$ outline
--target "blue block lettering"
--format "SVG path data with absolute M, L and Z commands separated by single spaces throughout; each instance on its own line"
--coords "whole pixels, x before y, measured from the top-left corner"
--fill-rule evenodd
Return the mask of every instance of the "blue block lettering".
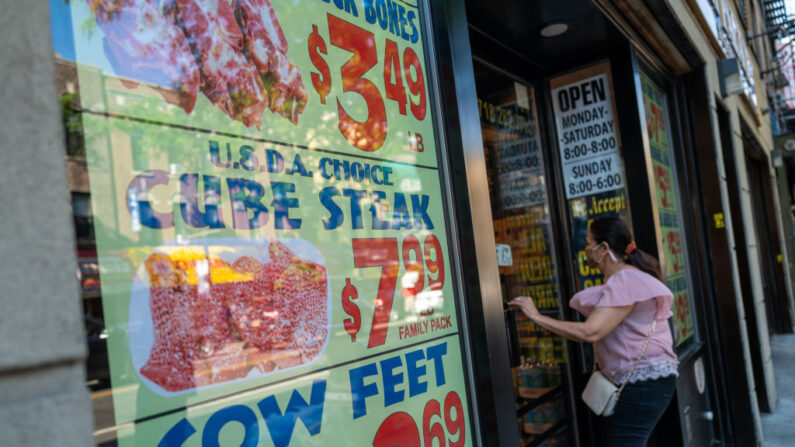
M 219 143 L 215 141 L 209 140 L 209 150 L 211 162 L 217 167 L 222 168 L 227 168 L 232 164 L 231 157 L 231 149 L 229 143 L 226 144 L 226 162 L 224 163 L 220 161 L 219 147 Z
M 404 228 L 410 229 L 414 227 L 410 217 L 405 197 L 402 193 L 395 193 L 394 198 L 393 211 L 392 218 L 391 229 L 396 230 Z
M 155 185 L 167 185 L 169 180 L 168 175 L 165 171 L 155 170 L 151 170 L 140 174 L 133 179 L 130 184 L 127 191 L 127 207 L 129 212 L 133 215 L 133 208 L 137 208 L 137 213 L 140 224 L 153 229 L 162 229 L 174 227 L 174 218 L 172 213 L 160 213 L 155 211 L 152 207 L 148 199 L 148 193 Z
M 425 358 L 424 354 L 422 350 L 418 350 L 405 353 L 406 363 L 406 372 L 408 377 L 409 387 L 409 398 L 426 392 L 428 388 L 428 384 L 424 381 L 419 380 L 426 375 L 426 365 L 417 366 L 417 362 Z
M 252 409 L 242 405 L 235 405 L 223 409 L 213 414 L 209 419 L 204 428 L 202 435 L 202 447 L 220 447 L 219 436 L 221 429 L 227 424 L 231 422 L 237 422 L 243 425 L 245 429 L 245 435 L 240 447 L 256 447 L 259 442 L 259 428 L 257 416 Z
M 302 160 L 300 155 L 296 155 L 292 167 L 286 172 L 288 175 L 292 175 L 297 172 L 302 176 L 307 177 L 312 174 L 308 173 Z
M 402 361 L 400 356 L 396 356 L 385 359 L 380 362 L 381 370 L 383 378 L 384 394 L 384 403 L 385 407 L 404 401 L 404 390 L 396 390 L 396 386 L 403 382 L 403 374 L 402 372 L 395 374 L 394 370 L 402 366 Z
M 295 192 L 295 185 L 291 183 L 272 182 L 271 186 L 274 198 L 272 204 L 274 211 L 274 224 L 276 229 L 297 229 L 301 227 L 302 219 L 289 219 L 289 209 L 299 207 L 299 199 L 292 197 L 288 197 L 287 192 L 291 193 Z
M 184 220 L 188 225 L 194 228 L 225 228 L 222 218 L 222 214 L 219 208 L 219 204 L 221 196 L 221 183 L 219 177 L 203 175 L 203 199 L 205 212 L 200 212 L 198 201 L 198 174 L 183 174 L 180 178 L 180 195 L 182 199 L 180 206 L 181 213 Z
M 366 403 L 366 398 L 379 394 L 377 383 L 364 384 L 364 377 L 374 376 L 378 374 L 378 370 L 375 363 L 371 363 L 349 370 L 349 376 L 351 389 L 353 412 L 353 419 L 356 419 L 367 414 Z
M 284 168 L 284 162 L 283 158 L 280 153 L 274 150 L 270 149 L 266 151 L 267 164 L 268 166 L 268 171 L 271 173 L 277 173 L 281 172 Z
M 306 427 L 310 435 L 314 436 L 320 433 L 325 398 L 326 380 L 315 380 L 312 385 L 309 405 L 296 389 L 293 392 L 284 413 L 282 413 L 274 396 L 270 396 L 257 403 L 264 419 L 275 447 L 285 447 L 289 445 L 297 420 L 300 419 Z
M 240 147 L 240 153 L 241 157 L 240 162 L 240 166 L 244 169 L 250 171 L 257 169 L 258 165 L 258 160 L 254 153 L 254 148 L 248 145 L 244 145 Z
M 260 184 L 253 181 L 241 178 L 228 178 L 227 182 L 232 203 L 233 217 L 233 226 L 237 229 L 255 229 L 260 227 L 267 223 L 269 216 L 268 210 L 261 201 L 264 195 L 264 189 Z M 251 210 L 251 216 L 248 215 Z
M 413 217 L 414 217 L 414 228 L 418 229 L 422 228 L 423 224 L 429 229 L 434 229 L 434 226 L 427 212 L 429 201 L 429 195 L 423 195 L 420 196 L 412 194 L 411 197 Z
M 320 191 L 319 197 L 321 204 L 330 212 L 330 217 L 322 220 L 325 230 L 337 229 L 344 221 L 344 217 L 341 208 L 334 202 L 333 197 L 341 195 L 340 194 L 336 187 L 327 187 Z
M 183 418 L 168 431 L 163 437 L 158 444 L 158 447 L 181 447 L 187 439 L 194 434 L 196 430 L 191 423 L 187 421 L 187 419 Z
M 428 347 L 426 351 L 428 360 L 433 360 L 434 364 L 436 383 L 437 387 L 443 386 L 446 382 L 442 357 L 447 354 L 447 343 L 444 342 L 439 345 Z
M 343 195 L 350 198 L 350 204 L 352 225 L 352 229 L 363 229 L 362 223 L 361 200 L 367 196 L 367 192 L 365 191 L 348 189 L 343 189 Z
M 389 229 L 389 221 L 380 220 L 384 213 L 385 204 L 381 201 L 386 199 L 386 193 L 382 191 L 371 191 L 371 201 L 370 210 L 372 217 L 372 229 L 383 230 Z

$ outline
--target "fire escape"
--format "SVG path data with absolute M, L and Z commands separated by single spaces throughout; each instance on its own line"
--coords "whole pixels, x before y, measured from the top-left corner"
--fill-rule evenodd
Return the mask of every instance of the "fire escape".
M 763 0 L 762 4 L 764 8 L 767 32 L 765 34 L 770 40 L 776 60 L 771 68 L 761 73 L 768 87 L 772 116 L 773 130 L 775 134 L 787 133 L 795 131 L 795 35 L 795 17 L 787 14 L 785 0 Z

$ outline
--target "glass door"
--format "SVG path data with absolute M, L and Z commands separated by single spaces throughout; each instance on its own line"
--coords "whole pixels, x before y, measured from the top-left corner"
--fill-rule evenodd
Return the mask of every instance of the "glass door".
M 539 131 L 535 89 L 476 59 L 474 65 L 480 118 L 486 162 L 502 291 L 504 302 L 518 295 L 532 295 L 540 312 L 560 318 L 560 294 L 557 261 L 554 255 L 553 229 L 551 225 L 547 181 Z M 567 427 L 571 425 L 571 411 L 567 404 L 567 356 L 563 339 L 535 325 L 520 312 L 506 309 L 506 324 L 512 350 L 512 369 L 516 399 L 517 425 L 524 446 L 544 445 L 549 446 L 569 445 Z

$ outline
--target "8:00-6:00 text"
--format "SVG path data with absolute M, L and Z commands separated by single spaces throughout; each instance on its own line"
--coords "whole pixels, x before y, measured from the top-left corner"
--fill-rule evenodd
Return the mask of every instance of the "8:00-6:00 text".
M 568 183 L 568 191 L 570 195 L 585 193 L 589 193 L 595 190 L 597 192 L 610 188 L 610 189 L 619 187 L 623 184 L 621 174 L 618 173 L 599 177 L 594 180 L 589 178 L 575 182 Z

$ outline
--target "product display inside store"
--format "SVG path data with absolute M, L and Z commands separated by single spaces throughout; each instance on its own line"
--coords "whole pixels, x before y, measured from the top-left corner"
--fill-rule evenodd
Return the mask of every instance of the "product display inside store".
M 554 247 L 547 195 L 545 169 L 536 106 L 535 89 L 475 60 L 479 107 L 494 225 L 495 241 L 497 245 L 503 303 L 519 295 L 532 296 L 538 309 L 546 315 L 561 316 L 558 270 L 553 251 Z M 568 410 L 565 397 L 567 362 L 564 340 L 534 324 L 520 312 L 507 308 L 506 319 L 512 350 L 512 373 L 516 398 L 517 425 L 523 445 L 566 445 Z

